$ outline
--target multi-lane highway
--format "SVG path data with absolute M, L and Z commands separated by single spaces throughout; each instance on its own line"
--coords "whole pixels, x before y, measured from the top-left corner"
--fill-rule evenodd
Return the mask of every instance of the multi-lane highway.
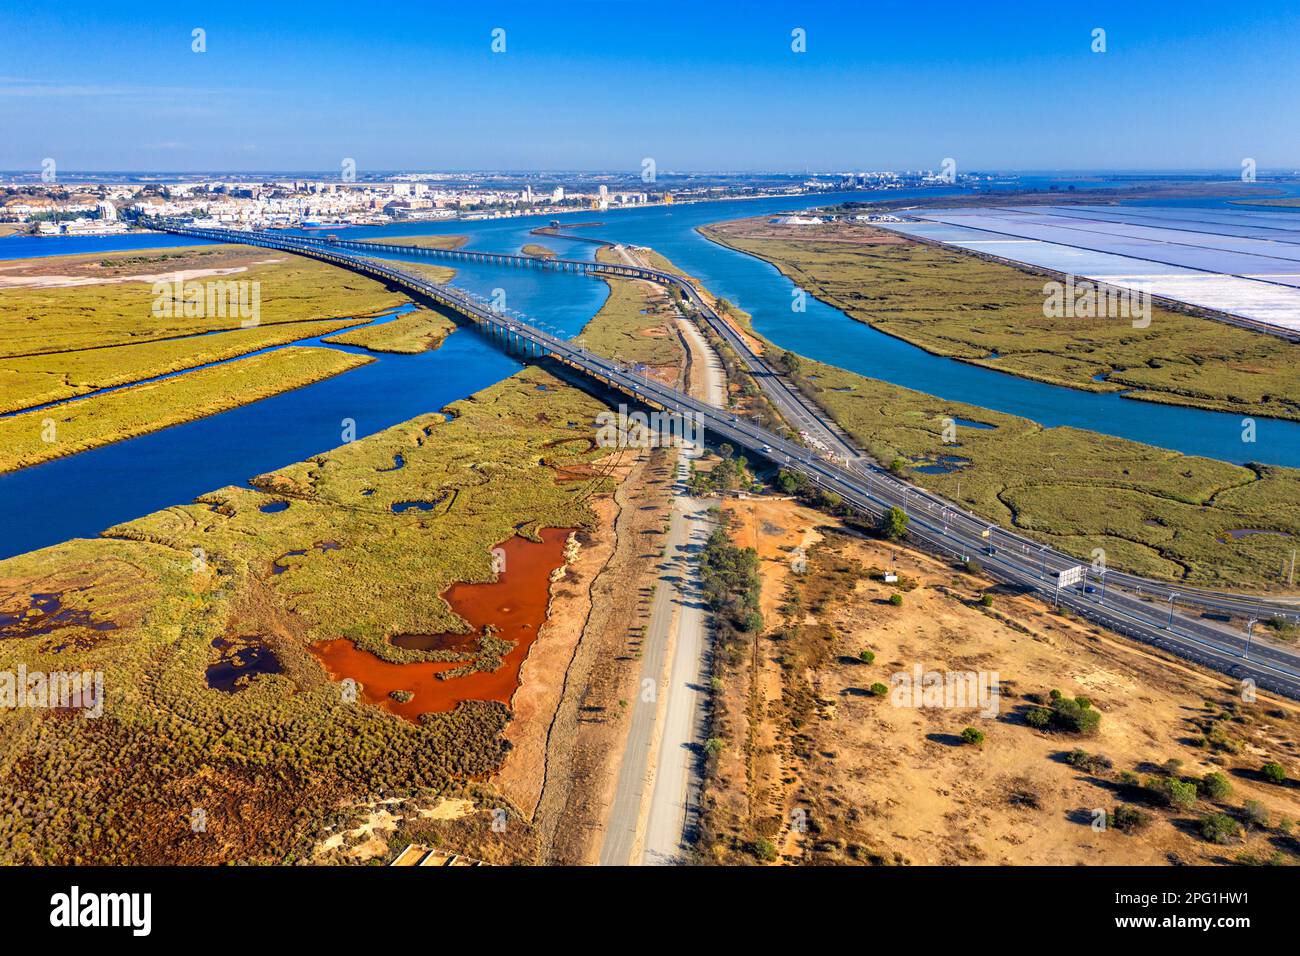
M 1300 606 L 1293 601 L 1185 588 L 1118 572 L 1094 573 L 1076 585 L 1057 588 L 1057 572 L 1078 566 L 1078 559 L 990 523 L 902 480 L 865 458 L 816 405 L 774 370 L 725 319 L 712 310 L 692 284 L 675 274 L 634 266 L 392 246 L 402 254 L 483 261 L 639 277 L 677 288 L 688 305 L 737 355 L 784 418 L 805 437 L 797 442 L 654 380 L 630 368 L 535 327 L 516 312 L 499 311 L 466 292 L 437 284 L 396 266 L 347 251 L 382 251 L 373 244 L 309 238 L 280 233 L 198 229 L 168 224 L 157 227 L 183 235 L 270 247 L 326 261 L 395 284 L 473 321 L 491 337 L 528 355 L 551 357 L 642 402 L 679 415 L 725 441 L 800 474 L 819 487 L 838 494 L 847 506 L 872 517 L 898 506 L 909 516 L 909 539 L 917 545 L 958 560 L 977 558 L 989 575 L 1006 584 L 1037 593 L 1105 627 L 1270 690 L 1300 699 L 1300 654 L 1260 639 L 1258 628 L 1248 649 L 1246 636 L 1204 616 L 1204 611 L 1263 619 L 1275 616 L 1298 617 Z

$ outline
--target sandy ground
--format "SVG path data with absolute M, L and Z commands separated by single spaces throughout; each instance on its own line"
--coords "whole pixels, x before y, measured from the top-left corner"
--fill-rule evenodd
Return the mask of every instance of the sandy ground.
M 635 696 L 639 649 L 649 614 L 650 585 L 662 548 L 660 543 L 666 518 L 671 465 L 669 449 L 659 449 L 639 460 L 614 495 L 619 509 L 615 520 L 616 542 L 613 554 L 592 585 L 593 604 L 565 679 L 563 695 L 547 741 L 546 780 L 535 818 L 548 862 L 576 865 L 595 863 L 616 780 L 618 762 L 627 733 L 626 703 Z
M 495 780 L 499 791 L 529 819 L 535 815 L 546 774 L 546 747 L 552 721 L 558 708 L 567 672 L 591 609 L 591 585 L 615 551 L 614 519 L 619 508 L 609 495 L 591 503 L 600 523 L 587 544 L 578 548 L 572 561 L 566 565 L 564 575 L 553 582 L 548 616 L 520 671 L 520 685 L 511 702 L 512 719 L 504 735 L 513 747 Z M 620 482 L 626 478 L 630 465 L 622 463 L 614 474 Z
M 1249 703 L 1229 681 L 1056 614 L 1032 599 L 1007 593 L 906 548 L 845 534 L 824 516 L 789 501 L 731 503 L 739 543 L 757 545 L 762 559 L 766 634 L 728 678 L 725 699 L 731 735 L 709 795 L 720 823 L 719 858 L 735 861 L 755 837 L 769 838 L 788 862 L 876 862 L 926 864 L 1139 864 L 1232 862 L 1241 854 L 1294 856 L 1300 845 L 1279 823 L 1300 819 L 1300 787 L 1266 784 L 1256 772 L 1265 760 L 1278 760 L 1294 774 L 1300 763 L 1300 708 L 1263 695 Z M 977 708 L 904 707 L 866 690 L 920 664 L 925 671 L 997 672 L 1001 695 L 995 717 L 981 717 Z M 1218 803 L 1203 799 L 1187 811 L 1151 807 L 1118 780 L 1125 770 L 1147 780 L 1170 758 L 1182 761 L 1179 775 L 1194 778 L 1217 769 L 1229 778 L 1235 792 Z M 1024 723 L 1025 694 L 1053 690 L 1090 697 L 1104 718 L 1093 739 L 1036 730 Z M 1240 818 L 1246 800 L 1257 800 L 1267 810 L 1272 828 L 1246 828 L 1243 838 L 1222 847 L 1207 842 L 1196 831 L 1201 816 L 1218 810 Z M 1153 818 L 1147 830 L 1134 835 L 1092 827 L 1097 815 L 1125 802 L 1140 807 Z M 1224 713 L 1237 753 L 1197 745 L 1209 714 Z M 1078 746 L 1111 759 L 1114 769 L 1091 772 L 1068 765 L 1062 756 Z M 791 572 L 792 547 L 809 548 L 807 574 Z M 959 734 L 969 725 L 986 733 L 984 746 L 962 745 Z M 869 578 L 872 569 L 897 571 L 902 587 Z M 802 597 L 798 606 L 787 602 L 792 582 Z M 862 649 L 877 655 L 870 666 L 856 659 Z M 978 603 L 987 587 L 993 606 Z M 902 606 L 888 603 L 893 593 L 902 594 Z
M 179 270 L 174 272 L 111 277 L 83 277 L 60 275 L 14 276 L 0 276 L 0 288 L 19 287 L 49 288 L 137 282 L 147 283 L 185 281 L 214 276 L 223 276 L 246 272 L 246 267 Z

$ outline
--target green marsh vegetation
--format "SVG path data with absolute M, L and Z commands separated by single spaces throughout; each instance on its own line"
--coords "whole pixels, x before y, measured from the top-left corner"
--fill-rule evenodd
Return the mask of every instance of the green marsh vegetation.
M 374 359 L 329 349 L 288 347 L 175 376 L 0 419 L 0 474 L 211 415 L 324 379 L 367 363 Z
M 402 354 L 416 354 L 437 348 L 456 327 L 455 322 L 439 313 L 424 308 L 383 323 L 366 325 L 323 339 L 327 343 L 351 345 L 378 352 Z
M 317 261 L 265 249 L 231 245 L 170 250 L 162 262 L 159 256 L 105 258 L 101 253 L 24 261 L 22 270 L 7 275 L 50 279 L 62 276 L 80 280 L 94 280 L 92 284 L 51 287 L 16 286 L 0 289 L 0 306 L 6 319 L 6 333 L 0 345 L 0 367 L 9 358 L 24 355 L 50 355 L 49 372 L 56 374 L 62 369 L 55 354 L 122 344 L 159 341 L 180 336 L 242 328 L 239 315 L 186 316 L 181 308 L 168 315 L 154 313 L 153 278 L 168 282 L 177 271 L 222 270 L 220 274 L 192 275 L 193 281 L 218 280 L 260 282 L 260 326 L 342 317 L 369 316 L 407 303 L 407 298 L 375 281 Z M 103 281 L 135 276 L 134 281 Z
M 1022 418 L 931 396 L 803 358 L 798 384 L 879 462 L 899 462 L 903 476 L 1000 523 L 1090 562 L 1094 548 L 1104 549 L 1108 566 L 1204 586 L 1231 588 L 1277 588 L 1280 568 L 1300 539 L 1300 470 L 1270 466 L 1246 467 L 1178 453 L 1070 427 L 1047 428 Z M 943 461 L 945 455 L 961 460 L 947 473 L 925 473 L 917 470 Z M 1275 533 L 1232 535 L 1245 529 Z M 962 425 L 958 421 L 978 422 L 993 428 Z M 945 431 L 957 441 L 945 444 Z
M 507 710 L 498 704 L 468 702 L 413 724 L 366 704 L 329 679 L 307 648 L 315 641 L 345 636 L 391 660 L 421 660 L 426 652 L 393 648 L 388 635 L 466 629 L 438 594 L 455 581 L 492 579 L 491 547 L 515 533 L 533 536 L 540 527 L 591 527 L 590 495 L 611 489 L 611 480 L 556 481 L 559 469 L 592 462 L 607 454 L 593 444 L 600 403 L 532 366 L 448 409 L 449 417 L 430 414 L 257 479 L 257 490 L 231 487 L 109 530 L 106 538 L 74 541 L 0 562 L 0 611 L 14 611 L 34 593 L 60 593 L 66 606 L 114 629 L 69 625 L 41 635 L 0 639 L 0 668 L 103 670 L 106 699 L 103 717 L 91 720 L 28 710 L 0 711 L 0 860 L 7 862 L 267 862 L 302 859 L 343 798 L 455 789 L 465 777 L 488 777 L 504 758 Z M 229 694 L 208 687 L 204 671 L 218 659 L 215 640 L 258 641 L 274 653 L 282 672 L 261 674 Z M 391 511 L 394 503 L 415 500 L 437 502 L 432 510 Z M 205 811 L 206 831 L 189 826 L 195 807 Z M 263 512 L 270 502 L 289 502 L 285 510 Z
M 581 340 L 585 346 L 595 352 L 627 361 L 656 366 L 679 366 L 684 360 L 684 351 L 672 326 L 676 312 L 665 292 L 641 280 L 606 277 L 605 281 L 610 291 L 608 298 L 598 313 L 582 332 Z M 612 249 L 605 247 L 597 251 L 597 260 L 603 262 L 622 262 L 621 258 Z
M 707 238 L 770 262 L 798 286 L 862 322 L 932 352 L 1034 380 L 1094 391 L 1132 391 L 1128 397 L 1254 415 L 1300 420 L 1300 378 L 1295 373 L 1295 345 L 1222 322 L 1153 306 L 1148 327 L 1135 329 L 1130 319 L 1045 318 L 1043 286 L 1053 278 L 958 251 L 916 242 L 846 242 L 812 238 L 795 240 L 746 235 L 756 221 L 743 220 L 702 228 Z

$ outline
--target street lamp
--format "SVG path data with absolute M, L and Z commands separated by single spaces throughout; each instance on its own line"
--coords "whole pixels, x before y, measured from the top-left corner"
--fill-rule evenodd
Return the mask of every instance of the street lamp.
M 1247 635 L 1246 644 L 1243 655 L 1243 659 L 1249 660 L 1249 652 L 1253 631 L 1253 627 L 1258 621 L 1258 619 L 1252 617 L 1247 624 Z
M 1174 605 L 1177 597 L 1179 596 L 1177 592 L 1171 592 L 1169 599 L 1169 614 L 1167 622 L 1166 629 L 1172 629 L 1172 622 L 1174 610 Z

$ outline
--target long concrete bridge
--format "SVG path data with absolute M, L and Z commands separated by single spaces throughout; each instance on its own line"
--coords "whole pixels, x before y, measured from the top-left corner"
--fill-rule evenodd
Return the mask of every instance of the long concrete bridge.
M 524 357 L 553 359 L 646 405 L 671 413 L 725 441 L 799 474 L 861 514 L 877 517 L 892 507 L 902 508 L 909 516 L 909 542 L 958 561 L 977 557 L 990 577 L 1044 597 L 1114 631 L 1296 699 L 1300 699 L 1300 655 L 1287 648 L 1241 634 L 1193 612 L 1187 605 L 1256 618 L 1297 615 L 1297 605 L 1289 601 L 1187 588 L 1116 572 L 1106 572 L 1100 592 L 1083 581 L 1058 588 L 1058 572 L 1078 567 L 1079 559 L 1003 529 L 895 476 L 864 458 L 814 404 L 777 375 L 734 329 L 703 301 L 692 284 L 670 273 L 633 266 L 405 246 L 311 238 L 272 232 L 242 232 L 156 224 L 155 229 L 220 242 L 251 244 L 315 258 L 391 284 L 469 320 L 494 341 Z M 779 411 L 833 451 L 824 457 L 805 445 L 671 388 L 622 364 L 537 328 L 517 313 L 502 312 L 462 290 L 437 283 L 393 265 L 351 253 L 352 248 L 365 252 L 389 250 L 397 254 L 535 268 L 565 265 L 590 274 L 635 277 L 675 287 L 745 363 Z

